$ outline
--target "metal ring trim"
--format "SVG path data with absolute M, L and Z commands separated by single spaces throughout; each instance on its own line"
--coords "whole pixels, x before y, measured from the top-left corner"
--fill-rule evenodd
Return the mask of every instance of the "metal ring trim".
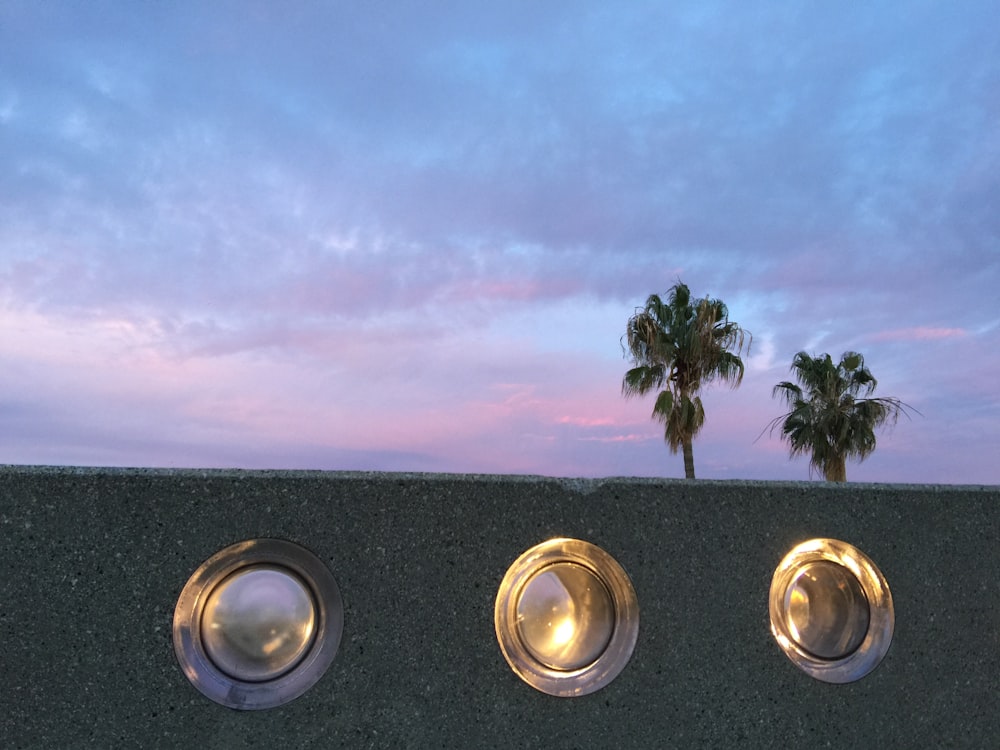
M 208 698 L 229 708 L 248 710 L 271 708 L 295 699 L 315 684 L 330 666 L 338 650 L 343 630 L 343 605 L 340 591 L 332 574 L 319 558 L 299 545 L 279 539 L 255 539 L 234 544 L 219 551 L 203 563 L 188 580 L 179 597 L 175 609 L 172 629 L 174 650 L 182 671 L 191 683 Z M 310 589 L 316 608 L 317 627 L 315 637 L 309 650 L 293 668 L 272 680 L 253 682 L 240 681 L 221 671 L 206 653 L 201 634 L 202 612 L 209 595 L 216 586 L 237 570 L 260 563 L 285 568 L 299 576 Z
M 889 649 L 894 629 L 894 606 L 888 583 L 879 569 L 870 558 L 852 545 L 835 539 L 817 538 L 797 545 L 782 559 L 773 576 L 769 594 L 769 614 L 772 634 L 785 654 L 793 663 L 812 677 L 825 682 L 841 684 L 859 680 L 877 667 Z M 810 653 L 799 645 L 787 627 L 784 606 L 785 594 L 799 569 L 809 563 L 823 560 L 842 565 L 856 577 L 868 601 L 869 609 L 869 626 L 864 639 L 854 651 L 839 659 L 821 659 Z
M 508 569 L 501 582 L 495 604 L 495 629 L 500 648 L 511 669 L 525 682 L 542 692 L 559 697 L 577 697 L 597 691 L 617 677 L 629 661 L 637 640 L 639 621 L 639 613 L 636 595 L 628 575 L 616 560 L 601 548 L 584 541 L 566 538 L 555 538 L 537 545 L 524 552 Z M 586 568 L 605 585 L 614 605 L 614 624 L 609 644 L 595 661 L 579 669 L 565 671 L 549 668 L 536 659 L 528 650 L 519 635 L 517 619 L 518 602 L 521 593 L 532 576 L 547 567 L 562 562 L 576 563 Z

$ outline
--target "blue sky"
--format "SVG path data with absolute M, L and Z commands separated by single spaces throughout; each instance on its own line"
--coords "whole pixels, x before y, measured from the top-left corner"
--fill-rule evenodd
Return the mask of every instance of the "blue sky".
M 770 397 L 796 352 L 862 351 L 883 395 L 899 397 L 922 413 L 885 434 L 868 462 L 848 466 L 849 480 L 1000 484 L 1000 43 L 998 2 L 827 4 L 635 3 L 41 3 L 0 1 L 0 462 L 19 463 L 531 473 L 576 476 L 683 476 L 681 457 L 668 454 L 648 400 L 622 400 L 622 332 L 634 308 L 680 279 L 697 295 L 719 297 L 754 338 L 743 385 L 704 391 L 707 423 L 694 448 L 699 477 L 806 480 L 808 465 L 761 431 L 783 408 Z

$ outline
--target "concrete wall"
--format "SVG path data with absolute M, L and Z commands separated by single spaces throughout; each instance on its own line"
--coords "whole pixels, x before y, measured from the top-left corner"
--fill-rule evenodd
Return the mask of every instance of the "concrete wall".
M 0 747 L 434 747 L 999 747 L 1000 741 L 1000 488 L 802 483 L 780 483 L 334 473 L 48 469 L 0 467 Z M 228 710 L 202 697 L 180 672 L 171 647 L 174 602 L 189 576 L 209 556 L 230 543 L 256 537 L 281 537 L 308 547 L 328 565 L 339 583 L 345 606 L 344 636 L 333 666 L 312 690 L 285 706 L 253 713 Z M 558 534 L 599 544 L 619 561 L 634 581 L 642 617 L 635 653 L 623 673 L 606 688 L 586 697 L 562 700 L 537 692 L 514 676 L 499 651 L 493 629 L 493 599 L 507 567 L 524 549 Z M 820 535 L 855 544 L 876 562 L 889 581 L 897 610 L 894 642 L 881 666 L 859 682 L 840 686 L 817 682 L 797 669 L 781 652 L 769 633 L 767 599 L 772 570 L 793 544 Z

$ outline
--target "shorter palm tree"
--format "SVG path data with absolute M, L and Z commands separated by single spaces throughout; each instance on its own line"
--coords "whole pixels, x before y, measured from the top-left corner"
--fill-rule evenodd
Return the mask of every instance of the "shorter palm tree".
M 775 385 L 772 396 L 781 397 L 790 408 L 789 412 L 772 420 L 765 429 L 772 432 L 780 426 L 781 437 L 789 443 L 791 457 L 810 455 L 810 475 L 813 469 L 822 473 L 827 482 L 846 482 L 846 460 L 864 461 L 876 448 L 875 430 L 887 424 L 895 424 L 899 416 L 912 408 L 898 399 L 889 397 L 871 397 L 878 383 L 865 364 L 861 353 L 849 351 L 843 354 L 839 363 L 835 365 L 829 354 L 814 357 L 804 352 L 795 354 L 791 368 L 800 384 L 785 381 Z

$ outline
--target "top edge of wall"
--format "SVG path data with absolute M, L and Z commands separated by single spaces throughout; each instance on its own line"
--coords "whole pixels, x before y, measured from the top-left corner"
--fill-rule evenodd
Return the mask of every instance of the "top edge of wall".
M 1000 492 L 1000 485 L 955 484 L 879 483 L 854 482 L 836 483 L 813 480 L 686 479 L 661 477 L 610 476 L 593 478 L 519 474 L 408 472 L 346 470 L 132 467 L 0 464 L 0 475 L 60 475 L 124 477 L 145 476 L 188 478 L 239 477 L 248 479 L 301 478 L 316 478 L 435 482 L 467 481 L 494 483 L 539 483 L 554 482 L 569 490 L 587 494 L 606 484 L 647 485 L 708 485 L 783 488 L 863 489 L 921 490 L 946 493 L 957 492 Z

